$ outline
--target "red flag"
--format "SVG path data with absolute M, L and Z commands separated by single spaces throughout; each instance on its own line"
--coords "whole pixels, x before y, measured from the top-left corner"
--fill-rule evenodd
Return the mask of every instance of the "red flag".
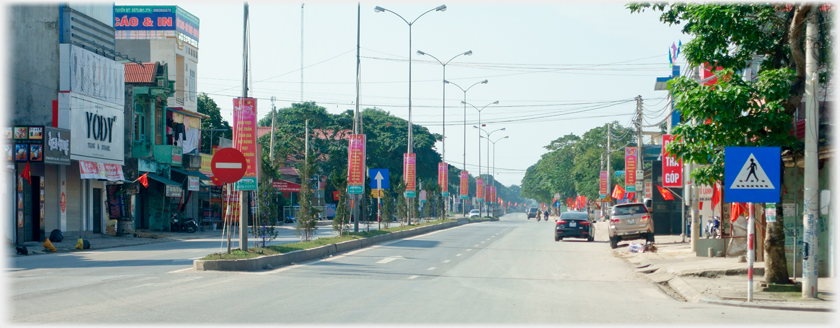
M 669 201 L 674 200 L 674 198 L 671 192 L 668 190 L 658 185 L 656 185 L 657 188 L 661 195 L 664 200 Z
M 627 192 L 625 196 L 628 201 L 635 198 L 635 192 Z
M 618 185 L 615 185 L 615 187 L 612 193 L 612 198 L 616 200 L 620 200 L 624 198 L 625 194 L 625 189 Z
M 28 182 L 29 185 L 31 185 L 31 179 L 30 162 L 27 161 L 25 166 L 21 174 L 21 177 L 25 178 Z
M 720 199 L 719 186 L 715 182 L 713 189 L 713 194 L 711 199 L 712 207 L 712 211 L 716 207 L 719 202 L 720 204 Z
M 731 222 L 735 222 L 739 216 L 747 211 L 741 203 L 732 203 L 731 206 L 731 213 L 730 218 Z
M 149 173 L 145 173 L 136 180 L 134 181 L 138 181 L 146 188 L 148 188 L 148 179 L 147 174 Z

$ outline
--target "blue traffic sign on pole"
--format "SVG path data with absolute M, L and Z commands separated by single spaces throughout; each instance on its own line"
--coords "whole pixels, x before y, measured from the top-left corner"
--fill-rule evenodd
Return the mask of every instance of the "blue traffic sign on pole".
M 725 147 L 725 161 L 724 202 L 761 203 L 778 203 L 780 199 L 780 191 L 781 187 L 780 180 L 780 147 Z
M 389 189 L 389 169 L 369 169 L 370 185 L 370 189 Z

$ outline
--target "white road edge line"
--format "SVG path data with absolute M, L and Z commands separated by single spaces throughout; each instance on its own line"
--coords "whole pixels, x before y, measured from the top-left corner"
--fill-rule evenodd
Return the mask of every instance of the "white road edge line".
M 187 267 L 187 268 L 176 270 L 170 271 L 167 273 L 177 273 L 186 271 L 195 269 L 192 267 Z

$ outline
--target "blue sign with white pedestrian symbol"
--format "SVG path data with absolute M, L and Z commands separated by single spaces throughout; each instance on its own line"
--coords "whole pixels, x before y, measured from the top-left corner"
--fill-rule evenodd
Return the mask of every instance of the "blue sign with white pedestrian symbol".
M 561 205 L 560 201 L 558 200 L 554 202 L 554 207 L 560 207 Z
M 724 202 L 759 203 L 778 203 L 780 199 L 780 161 L 780 147 L 725 147 L 725 183 Z
M 372 189 L 389 189 L 389 169 L 369 169 L 370 187 Z

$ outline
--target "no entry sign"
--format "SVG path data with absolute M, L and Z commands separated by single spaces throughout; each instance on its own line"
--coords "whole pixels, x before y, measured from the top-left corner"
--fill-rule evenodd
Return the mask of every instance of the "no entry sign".
M 234 148 L 223 148 L 225 149 L 218 150 L 212 158 L 211 165 L 211 169 L 215 179 L 216 179 L 223 183 L 234 183 L 239 181 L 245 174 L 247 167 L 246 158 L 240 151 Z

